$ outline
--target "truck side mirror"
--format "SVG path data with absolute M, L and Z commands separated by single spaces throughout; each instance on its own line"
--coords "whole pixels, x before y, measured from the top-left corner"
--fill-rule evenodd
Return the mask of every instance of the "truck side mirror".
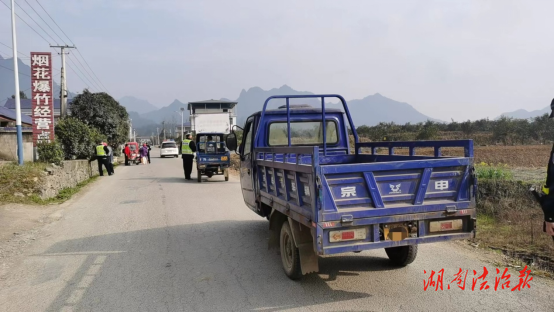
M 225 140 L 227 147 L 230 151 L 236 151 L 237 147 L 237 138 L 235 133 L 233 132 L 229 134 L 228 134 Z

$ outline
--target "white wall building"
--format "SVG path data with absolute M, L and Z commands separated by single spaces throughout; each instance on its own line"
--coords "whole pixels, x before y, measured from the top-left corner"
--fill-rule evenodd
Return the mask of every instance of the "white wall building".
M 190 114 L 190 119 L 191 131 L 196 132 L 195 124 L 195 120 L 199 115 L 206 114 L 215 114 L 228 113 L 229 119 L 230 129 L 232 129 L 234 125 L 236 125 L 236 120 L 237 116 L 236 111 L 236 106 L 238 102 L 229 101 L 213 100 L 205 100 L 207 101 L 189 102 L 187 108 Z

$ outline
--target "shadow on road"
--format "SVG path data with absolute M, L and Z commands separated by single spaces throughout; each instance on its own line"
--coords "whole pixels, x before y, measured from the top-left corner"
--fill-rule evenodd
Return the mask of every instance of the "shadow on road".
M 168 310 L 201 311 L 242 311 L 247 310 L 270 311 L 371 297 L 368 293 L 352 291 L 335 290 L 327 283 L 345 276 L 358 275 L 360 271 L 392 270 L 386 259 L 373 257 L 355 256 L 321 258 L 320 263 L 320 274 L 312 274 L 297 282 L 289 280 L 282 271 L 280 257 L 276 252 L 267 250 L 267 223 L 263 221 L 220 221 L 112 234 L 65 241 L 56 244 L 38 257 L 78 257 L 85 260 L 49 307 L 48 311 L 58 311 L 66 309 L 108 311 Z
M 160 177 L 162 178 L 154 177 L 150 178 L 146 177 L 138 177 L 140 178 L 135 178 L 121 179 L 122 181 L 127 180 L 129 181 L 134 180 L 149 180 L 156 181 L 162 183 L 194 183 L 198 184 L 196 177 L 191 180 L 187 180 L 183 177 Z M 202 177 L 202 183 L 224 183 L 237 184 L 241 182 L 235 181 L 224 181 L 223 175 L 220 177 L 218 176 L 211 177 L 213 178 Z

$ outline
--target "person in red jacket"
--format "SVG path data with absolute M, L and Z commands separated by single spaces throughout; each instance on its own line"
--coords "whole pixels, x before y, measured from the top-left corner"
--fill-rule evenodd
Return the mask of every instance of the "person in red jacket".
M 129 144 L 125 144 L 124 152 L 125 158 L 125 166 L 129 166 L 130 165 L 129 162 L 130 153 L 131 153 L 130 149 L 128 145 Z

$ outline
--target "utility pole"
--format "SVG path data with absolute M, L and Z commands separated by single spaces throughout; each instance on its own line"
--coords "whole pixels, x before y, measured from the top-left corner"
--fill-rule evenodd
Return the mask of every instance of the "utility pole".
M 64 49 L 73 49 L 77 47 L 73 46 L 66 45 L 62 46 L 55 46 L 51 45 L 50 47 L 55 48 L 60 48 L 61 50 L 61 62 L 62 60 L 61 74 L 60 85 L 61 83 L 60 90 L 60 117 L 64 117 L 67 116 L 67 98 L 68 94 L 67 90 L 66 77 L 65 54 Z
M 166 136 L 165 125 L 165 119 L 162 123 L 163 127 L 163 135 L 164 141 L 166 140 Z
M 157 126 L 156 130 L 157 129 L 156 133 L 157 135 L 157 145 L 160 145 L 160 138 L 159 133 L 160 135 L 159 130 L 159 129 Z
M 129 119 L 129 140 L 132 141 L 133 135 L 132 123 L 132 119 Z
M 21 112 L 20 101 L 19 84 L 18 61 L 17 54 L 16 31 L 14 0 L 11 0 L 11 10 L 12 32 L 13 60 L 14 64 L 14 75 L 15 93 L 16 115 L 17 146 L 18 158 L 18 163 L 20 166 L 23 165 L 23 140 L 22 135 Z
M 181 133 L 180 133 L 182 141 L 184 138 L 184 112 L 185 108 L 181 106 L 180 111 L 174 111 L 181 114 Z

